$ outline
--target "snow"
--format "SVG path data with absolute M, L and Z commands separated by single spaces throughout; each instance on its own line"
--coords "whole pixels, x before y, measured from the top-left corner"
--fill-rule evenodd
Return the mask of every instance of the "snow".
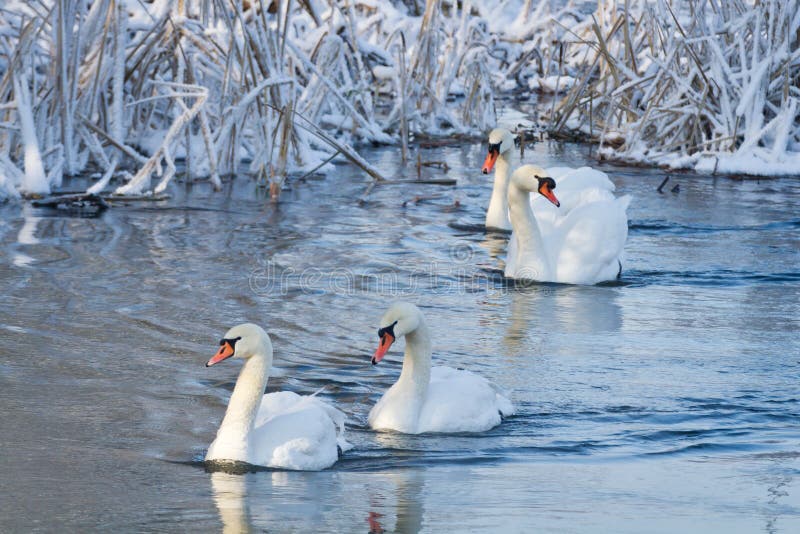
M 375 65 L 372 69 L 373 74 L 375 78 L 382 81 L 393 80 L 397 74 L 397 73 L 394 67 L 382 65 Z
M 779 161 L 767 161 L 772 159 L 767 151 L 755 149 L 749 153 L 728 155 L 701 156 L 694 166 L 695 170 L 706 173 L 727 174 L 737 174 L 759 176 L 800 176 L 800 153 L 791 154 L 787 155 Z
M 17 110 L 24 143 L 24 177 L 19 189 L 22 193 L 46 195 L 50 193 L 50 185 L 47 180 L 44 169 L 36 131 L 30 97 L 26 82 L 22 82 L 15 76 L 14 81 L 15 91 L 17 95 Z
M 14 199 L 19 197 L 19 194 L 13 184 L 12 180 L 8 179 L 4 173 L 2 168 L 0 168 L 0 202 L 4 199 Z
M 234 3 L 236 14 L 211 1 L 92 2 L 86 10 L 69 5 L 66 21 L 50 0 L 34 11 L 26 1 L 6 1 L 0 27 L 7 49 L 0 58 L 0 69 L 13 69 L 12 82 L 0 88 L 4 109 L 14 109 L 2 128 L 19 132 L 2 151 L 0 198 L 49 193 L 66 171 L 82 173 L 99 166 L 103 181 L 91 190 L 102 190 L 120 169 L 131 169 L 134 177 L 116 191 L 127 195 L 168 188 L 178 158 L 187 158 L 192 176 L 220 185 L 219 173 L 246 171 L 275 182 L 306 171 L 346 146 L 348 159 L 360 165 L 359 143 L 400 143 L 402 124 L 411 133 L 446 136 L 458 133 L 482 135 L 497 124 L 532 122 L 527 115 L 513 120 L 495 115 L 495 95 L 525 91 L 556 94 L 553 118 L 549 104 L 531 128 L 589 135 L 602 144 L 599 153 L 622 161 L 741 173 L 793 174 L 800 147 L 800 91 L 789 83 L 800 75 L 800 54 L 795 43 L 800 24 L 800 0 L 746 4 L 736 10 L 715 11 L 702 2 L 690 16 L 684 3 L 636 0 L 624 4 L 599 2 L 592 14 L 577 0 L 561 3 L 503 0 L 449 4 L 430 2 L 418 18 L 399 0 L 368 0 L 358 3 L 289 3 L 288 32 L 282 32 L 282 13 L 253 17 L 244 4 Z M 686 25 L 679 29 L 669 14 L 668 5 Z M 654 47 L 648 37 L 655 30 L 664 38 Z M 293 126 L 285 129 L 282 114 L 289 109 Z M 605 40 L 601 54 L 596 28 Z M 286 139 L 291 153 L 281 148 Z
M 563 76 L 553 75 L 555 76 L 540 77 L 536 77 L 528 79 L 528 87 L 532 90 L 553 94 L 566 92 L 574 86 L 576 82 L 576 78 L 569 76 Z
M 635 14 L 640 11 L 648 22 L 664 38 L 653 47 L 645 34 L 629 27 L 633 46 L 626 41 L 625 25 L 640 17 L 625 18 L 625 11 L 607 12 L 599 20 L 599 33 L 606 36 L 601 53 L 592 51 L 599 39 L 594 29 L 578 24 L 572 32 L 586 40 L 585 45 L 572 48 L 564 60 L 567 72 L 573 70 L 591 75 L 580 82 L 582 103 L 572 107 L 574 92 L 560 102 L 555 111 L 563 131 L 589 133 L 614 147 L 602 146 L 599 152 L 605 159 L 714 172 L 778 175 L 792 174 L 800 132 L 800 115 L 791 80 L 800 75 L 800 52 L 795 43 L 800 24 L 800 1 L 748 3 L 740 9 L 716 9 L 709 3 L 695 4 L 693 13 L 677 12 L 678 19 L 687 23 L 678 28 L 669 12 L 676 5 L 662 0 L 650 3 L 634 2 L 625 5 Z M 618 132 L 614 139 L 608 137 L 609 129 Z
M 533 129 L 537 124 L 531 120 L 529 115 L 510 106 L 506 106 L 498 111 L 497 120 L 497 128 L 504 128 L 513 132 L 519 128 L 524 129 Z

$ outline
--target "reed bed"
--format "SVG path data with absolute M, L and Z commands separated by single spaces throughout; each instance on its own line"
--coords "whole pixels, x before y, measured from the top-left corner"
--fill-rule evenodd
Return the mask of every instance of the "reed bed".
M 393 143 L 421 133 L 436 135 L 485 129 L 494 121 L 491 82 L 483 65 L 486 35 L 469 27 L 471 7 L 443 9 L 444 1 L 429 1 L 422 17 L 400 16 L 389 2 L 279 2 L 223 0 L 79 0 L 43 0 L 37 3 L 11 2 L 0 10 L 0 195 L 42 195 L 61 184 L 62 176 L 93 172 L 98 178 L 89 191 L 98 192 L 111 187 L 116 194 L 133 195 L 163 192 L 183 162 L 184 173 L 194 179 L 207 178 L 218 188 L 223 176 L 245 172 L 254 175 L 277 196 L 287 176 L 323 170 L 335 156 L 349 159 L 378 181 L 384 178 L 353 147 L 363 143 Z M 449 103 L 455 85 L 470 88 L 463 105 Z M 408 49 L 404 43 L 409 37 L 419 45 Z
M 249 173 L 277 196 L 288 177 L 328 171 L 337 157 L 352 161 L 377 182 L 386 179 L 357 152 L 363 144 L 398 143 L 406 160 L 411 139 L 420 136 L 482 135 L 496 123 L 495 95 L 504 94 L 525 99 L 532 90 L 558 94 L 546 111 L 546 127 L 552 135 L 580 136 L 600 143 L 602 157 L 709 170 L 797 172 L 799 164 L 800 0 L 766 0 L 753 4 L 740 0 L 599 0 L 594 13 L 580 12 L 570 0 L 556 8 L 546 1 L 334 0 L 268 2 L 261 0 L 10 0 L 0 7 L 0 197 L 47 194 L 68 175 L 95 175 L 90 192 L 112 191 L 121 195 L 160 194 L 179 172 L 192 179 L 207 179 L 217 188 L 228 175 Z
M 602 2 L 590 20 L 570 30 L 572 40 L 564 61 L 579 73 L 575 84 L 550 115 L 551 133 L 584 136 L 600 142 L 600 156 L 630 162 L 746 174 L 799 174 L 800 164 L 800 4 L 795 0 L 766 0 L 752 4 L 744 1 L 694 0 L 673 1 L 659 0 L 652 2 Z

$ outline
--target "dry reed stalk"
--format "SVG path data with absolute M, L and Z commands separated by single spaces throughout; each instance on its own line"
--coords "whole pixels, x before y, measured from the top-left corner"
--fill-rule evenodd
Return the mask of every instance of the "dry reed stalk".
M 409 136 L 406 98 L 405 89 L 408 83 L 407 77 L 406 58 L 407 54 L 405 33 L 400 32 L 400 37 L 401 45 L 398 54 L 398 64 L 400 65 L 398 89 L 400 106 L 400 126 L 401 148 L 402 161 L 405 165 L 408 159 L 408 148 Z
M 618 13 L 599 13 L 592 26 L 594 38 L 585 45 L 597 48 L 600 76 L 594 63 L 586 66 L 581 80 L 551 114 L 552 128 L 555 133 L 577 128 L 588 121 L 588 132 L 592 134 L 599 117 L 603 117 L 601 143 L 609 130 L 624 131 L 624 143 L 620 147 L 601 151 L 603 156 L 640 161 L 655 161 L 683 155 L 689 163 L 704 155 L 745 154 L 758 149 L 771 162 L 781 162 L 792 144 L 800 141 L 799 93 L 793 96 L 786 80 L 800 78 L 800 51 L 790 43 L 800 41 L 797 35 L 797 20 L 787 16 L 800 8 L 796 0 L 781 2 L 771 0 L 751 6 L 739 4 L 721 9 L 709 0 L 688 0 L 673 4 L 660 0 L 645 8 L 639 16 L 631 14 L 631 1 Z M 692 13 L 691 25 L 682 25 L 677 12 L 679 8 Z M 619 27 L 623 29 L 621 38 L 614 35 Z

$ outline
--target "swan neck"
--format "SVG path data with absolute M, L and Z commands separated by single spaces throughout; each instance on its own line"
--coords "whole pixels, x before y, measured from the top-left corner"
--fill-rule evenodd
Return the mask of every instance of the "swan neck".
M 508 217 L 508 199 L 507 201 L 509 161 L 506 158 L 505 154 L 500 154 L 497 159 L 495 164 L 494 183 L 486 218 L 486 226 L 494 228 L 510 229 L 510 225 Z
M 550 276 L 551 271 L 546 248 L 538 223 L 532 211 L 529 192 L 518 187 L 512 183 L 508 189 L 509 212 L 511 222 L 517 241 L 517 257 L 524 262 L 523 267 L 530 271 L 523 276 L 516 276 L 541 280 Z
M 242 446 L 246 447 L 247 437 L 254 424 L 255 419 L 268 379 L 268 374 L 270 366 L 270 359 L 265 354 L 257 353 L 246 360 L 241 370 L 232 394 L 224 417 L 217 435 L 217 439 L 228 442 L 232 440 L 241 440 Z
M 430 382 L 431 366 L 431 345 L 428 327 L 421 321 L 419 326 L 413 331 L 405 335 L 406 343 L 402 371 L 397 383 L 402 387 L 411 389 L 415 397 L 421 399 L 425 397 Z

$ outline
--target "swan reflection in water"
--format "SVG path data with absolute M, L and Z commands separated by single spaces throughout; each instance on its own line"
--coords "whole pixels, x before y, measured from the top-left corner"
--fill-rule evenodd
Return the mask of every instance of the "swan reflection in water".
M 370 510 L 366 519 L 370 534 L 377 534 L 386 532 L 413 533 L 421 532 L 424 513 L 423 499 L 424 479 L 424 469 L 403 469 L 395 472 L 383 474 L 379 477 L 377 487 L 371 488 Z M 389 505 L 393 500 L 394 506 Z
M 225 533 L 278 530 L 283 531 L 334 531 L 343 520 L 353 522 L 354 512 L 339 508 L 344 490 L 341 486 L 338 473 L 327 471 L 312 472 L 304 471 L 273 471 L 253 465 L 243 473 L 234 465 L 232 471 L 221 464 L 214 464 L 210 475 L 213 498 Z M 355 504 L 362 502 L 366 508 L 366 498 L 358 494 L 357 486 L 351 486 L 347 501 Z M 351 513 L 349 518 L 342 517 L 347 513 Z
M 34 211 L 32 207 L 26 204 L 22 210 L 22 214 L 24 222 L 17 235 L 17 244 L 22 245 L 35 245 L 41 242 L 37 235 L 38 225 L 42 218 L 38 216 L 33 215 Z M 32 257 L 20 252 L 15 251 L 13 255 L 13 264 L 18 267 L 23 267 L 31 265 L 35 261 Z
M 210 474 L 212 495 L 225 534 L 269 531 L 273 530 L 307 532 L 317 531 L 364 532 L 419 532 L 423 526 L 426 472 L 424 468 L 402 468 L 388 472 L 337 472 L 329 471 L 313 472 L 261 471 L 245 474 L 215 470 Z M 342 506 L 344 498 L 348 506 Z
M 592 334 L 621 331 L 623 322 L 621 308 L 617 302 L 618 294 L 615 288 L 599 286 L 569 286 L 557 284 L 532 284 L 511 289 L 509 314 L 503 339 L 504 348 L 509 356 L 530 352 L 531 347 L 530 336 L 540 336 L 539 340 L 534 342 L 534 346 L 538 347 L 544 342 L 548 332 L 556 332 L 563 335 Z
M 506 251 L 511 234 L 508 232 L 503 232 L 487 231 L 482 241 L 480 241 L 479 245 L 486 250 L 490 258 L 494 260 L 502 260 L 499 266 L 491 266 L 504 271 Z
M 247 499 L 246 476 L 217 471 L 211 474 L 211 481 L 215 503 L 222 521 L 224 534 L 246 533 L 251 531 L 251 518 Z

